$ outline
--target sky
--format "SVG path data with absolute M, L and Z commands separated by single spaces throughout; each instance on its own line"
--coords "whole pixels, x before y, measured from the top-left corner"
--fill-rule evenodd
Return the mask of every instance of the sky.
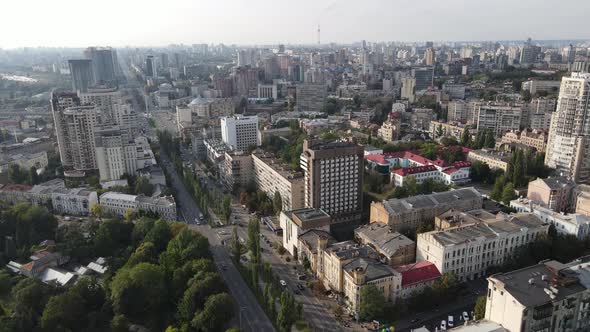
M 523 40 L 528 37 L 545 40 L 562 39 L 590 39 L 590 31 L 587 25 L 590 8 L 590 0 L 495 0 L 491 1 L 473 0 L 222 0 L 0 0 L 0 47 L 5 48 L 45 46 L 52 47 L 82 47 L 93 45 L 126 46 L 160 46 L 172 44 L 214 43 L 239 44 L 317 43 L 317 25 L 321 25 L 321 43 L 337 42 L 348 43 L 362 40 L 373 41 L 418 41 Z

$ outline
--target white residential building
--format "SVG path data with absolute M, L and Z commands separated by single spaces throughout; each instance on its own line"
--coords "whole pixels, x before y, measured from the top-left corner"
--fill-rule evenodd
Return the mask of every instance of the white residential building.
M 283 239 L 283 246 L 293 257 L 297 258 L 299 250 L 298 251 L 299 238 L 300 236 L 310 230 L 320 230 L 328 232 L 331 218 L 328 214 L 321 210 L 308 208 L 289 211 L 282 211 L 279 218 L 280 226 L 283 231 L 282 233 Z
M 491 222 L 484 222 L 449 228 L 444 230 L 422 233 L 417 235 L 417 252 L 416 257 L 417 261 L 427 260 L 435 264 L 442 274 L 449 272 L 455 273 L 460 280 L 472 280 L 486 275 L 488 268 L 501 265 L 515 253 L 516 249 L 534 241 L 540 235 L 547 234 L 549 224 L 542 221 L 532 213 L 518 214 L 509 216 L 507 220 L 499 220 Z
M 296 210 L 305 207 L 304 192 L 304 178 L 303 173 L 292 170 L 290 167 L 270 154 L 256 151 L 258 152 L 252 153 L 254 182 L 257 184 L 258 189 L 266 193 L 269 197 L 273 198 L 276 193 L 280 194 L 283 210 Z
M 556 169 L 558 173 L 580 183 L 590 182 L 590 73 L 574 73 L 569 77 L 563 77 L 556 111 L 553 113 L 547 146 L 545 165 Z
M 107 192 L 100 195 L 99 202 L 103 208 L 105 213 L 114 215 L 123 216 L 128 210 L 145 212 L 158 214 L 161 217 L 168 220 L 176 220 L 176 205 L 173 196 L 159 197 L 147 197 L 140 195 L 131 195 L 113 192 Z
M 590 234 L 590 217 L 579 213 L 565 214 L 557 212 L 524 198 L 520 198 L 510 202 L 510 206 L 520 212 L 529 212 L 533 213 L 542 220 L 555 226 L 556 231 L 561 234 L 572 235 L 581 240 L 585 240 Z
M 244 151 L 248 149 L 249 147 L 257 145 L 258 127 L 258 116 L 253 116 L 236 115 L 232 117 L 221 117 L 221 130 L 223 142 L 233 150 Z
M 62 188 L 60 189 L 55 189 L 51 194 L 51 198 L 53 210 L 54 213 L 72 215 L 84 216 L 90 214 L 90 209 L 93 205 L 98 203 L 98 199 L 97 192 L 84 188 L 74 188 L 72 189 Z

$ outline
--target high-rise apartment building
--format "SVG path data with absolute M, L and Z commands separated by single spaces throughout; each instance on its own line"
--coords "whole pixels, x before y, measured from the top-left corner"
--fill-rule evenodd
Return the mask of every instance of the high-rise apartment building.
M 68 62 L 72 79 L 72 89 L 75 91 L 79 91 L 83 92 L 87 91 L 88 87 L 94 83 L 94 75 L 91 60 L 87 59 L 72 59 L 67 61 Z
M 324 105 L 327 95 L 327 87 L 325 84 L 309 83 L 302 83 L 296 85 L 296 106 L 298 111 L 303 112 L 317 112 L 321 111 Z
M 304 173 L 305 189 L 305 206 L 320 209 L 331 215 L 335 223 L 344 222 L 357 222 L 362 210 L 363 160 L 364 148 L 354 143 L 342 142 L 330 142 L 318 140 L 305 140 L 300 160 L 300 165 Z
M 426 49 L 424 57 L 424 63 L 428 66 L 433 66 L 435 63 L 435 55 L 434 48 L 430 47 Z
M 230 117 L 221 117 L 221 127 L 222 139 L 225 144 L 229 146 L 232 150 L 243 151 L 247 150 L 249 147 L 257 145 L 258 126 L 258 116 L 245 116 L 240 114 Z
M 590 179 L 590 73 L 572 73 L 570 77 L 563 77 L 556 109 L 552 116 L 545 163 L 548 166 L 556 169 L 558 173 L 575 181 L 588 183 Z
M 156 59 L 152 55 L 148 55 L 145 61 L 146 75 L 146 76 L 151 77 L 157 77 Z
M 412 77 L 408 76 L 401 78 L 401 85 L 402 83 L 401 92 L 401 98 L 404 99 L 408 100 L 410 103 L 414 102 L 415 98 L 416 84 L 416 79 Z
M 109 47 L 89 47 L 84 52 L 86 58 L 92 60 L 93 75 L 95 84 L 106 84 L 115 82 L 116 78 L 116 69 L 118 65 L 115 51 Z
M 434 67 L 418 67 L 412 69 L 412 75 L 415 79 L 415 90 L 418 91 L 425 90 L 433 86 L 434 82 L 433 83 L 434 73 Z
M 97 168 L 94 147 L 94 128 L 98 121 L 98 113 L 97 108 L 93 105 L 80 106 L 80 100 L 76 94 L 68 92 L 66 93 L 53 93 L 51 99 L 52 111 L 54 119 L 57 139 L 62 165 L 67 168 L 71 168 L 75 170 L 91 170 Z
M 98 87 L 94 87 L 87 89 L 87 91 L 79 93 L 80 99 L 82 104 L 91 104 L 96 106 L 100 114 L 100 122 L 102 123 L 113 122 L 115 117 L 114 112 L 114 105 L 120 101 L 120 92 L 117 87 L 112 88 L 110 87 L 100 86 Z
M 515 130 L 519 130 L 521 122 L 522 112 L 522 106 L 499 103 L 487 103 L 485 104 L 479 104 L 475 105 L 475 108 L 477 116 L 476 121 L 478 130 L 481 131 L 488 129 L 494 131 L 496 136 L 500 136 L 505 132 Z
M 117 126 L 102 126 L 95 129 L 95 149 L 97 166 L 99 170 L 100 181 L 118 180 L 125 174 L 131 175 L 135 174 L 136 168 L 136 145 L 129 141 L 128 135 Z

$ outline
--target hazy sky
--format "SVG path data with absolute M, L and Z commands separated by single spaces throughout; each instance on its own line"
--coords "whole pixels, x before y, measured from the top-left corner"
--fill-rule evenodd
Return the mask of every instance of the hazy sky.
M 321 42 L 350 42 L 365 39 L 369 41 L 392 41 L 524 39 L 529 36 L 535 39 L 581 39 L 590 38 L 589 26 L 590 0 L 495 0 L 491 1 L 473 0 L 213 0 L 0 0 L 0 47 L 43 46 L 62 46 L 81 47 L 91 45 L 165 45 L 173 43 L 196 43 L 207 42 L 232 44 L 316 43 L 316 25 L 321 24 Z

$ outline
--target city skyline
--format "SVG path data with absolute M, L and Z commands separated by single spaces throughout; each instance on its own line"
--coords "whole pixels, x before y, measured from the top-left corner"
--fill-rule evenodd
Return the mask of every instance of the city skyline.
M 155 3 L 123 3 L 112 0 L 103 1 L 100 6 L 84 8 L 92 13 L 92 17 L 76 13 L 82 9 L 78 2 L 70 0 L 57 0 L 50 3 L 14 2 L 3 4 L 4 13 L 15 13 L 4 16 L 0 23 L 0 30 L 19 32 L 3 36 L 0 43 L 1 48 L 36 47 L 81 47 L 87 45 L 111 45 L 115 46 L 140 45 L 159 46 L 182 43 L 187 44 L 207 42 L 231 44 L 315 44 L 318 40 L 318 24 L 321 29 L 321 43 L 350 43 L 365 39 L 375 41 L 451 41 L 524 40 L 528 37 L 538 40 L 587 39 L 584 14 L 590 11 L 590 3 L 579 0 L 566 0 L 562 7 L 577 10 L 556 12 L 552 4 L 526 0 L 515 3 L 507 0 L 496 1 L 493 7 L 482 9 L 481 4 L 462 0 L 453 0 L 442 3 L 431 0 L 422 2 L 373 0 L 356 7 L 352 1 L 320 1 L 302 0 L 295 5 L 265 0 L 246 2 L 238 0 L 194 3 L 184 0 L 167 1 L 165 8 Z M 111 24 L 103 24 L 103 19 Z M 33 4 L 36 10 L 30 10 Z

